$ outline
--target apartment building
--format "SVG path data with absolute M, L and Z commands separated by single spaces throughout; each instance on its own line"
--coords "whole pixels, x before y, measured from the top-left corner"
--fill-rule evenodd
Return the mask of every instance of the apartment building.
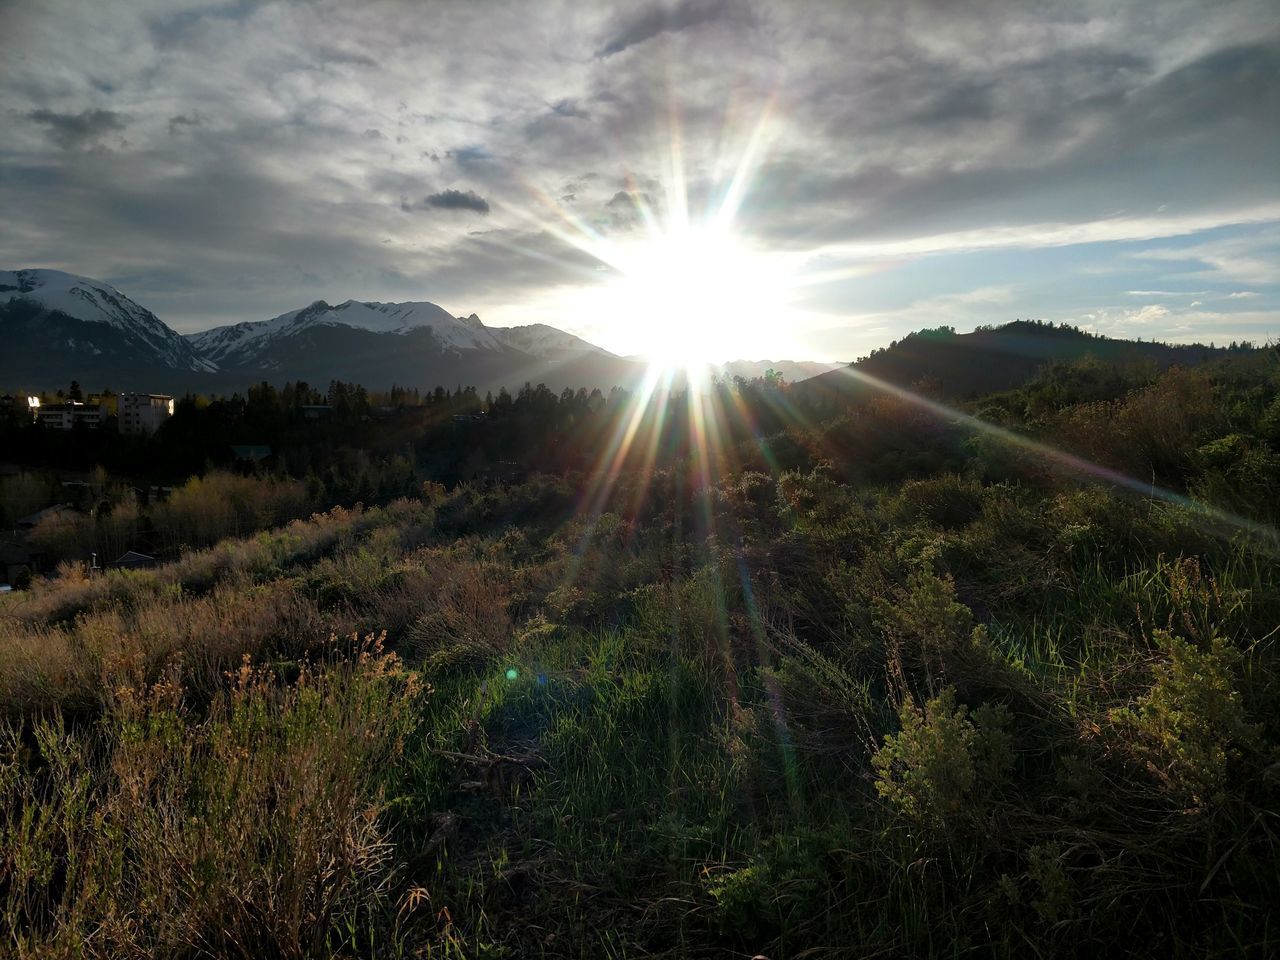
M 132 434 L 152 434 L 174 413 L 174 398 L 166 395 L 125 393 L 118 396 L 118 423 L 120 432 Z

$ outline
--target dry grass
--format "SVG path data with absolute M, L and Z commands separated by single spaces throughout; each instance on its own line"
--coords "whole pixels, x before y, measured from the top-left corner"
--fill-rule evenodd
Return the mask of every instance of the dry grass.
M 33 766 L 25 738 L 11 725 L 0 734 L 0 938 L 17 957 L 281 956 L 303 958 L 339 952 L 351 929 L 372 911 L 380 912 L 395 868 L 383 821 L 380 773 L 399 753 L 422 694 L 418 681 L 370 636 L 353 657 L 332 658 L 321 668 L 307 665 L 292 684 L 246 658 L 205 712 L 191 710 L 181 668 L 174 666 L 155 684 L 121 672 L 100 721 L 72 729 L 56 717 L 36 722 L 29 732 L 42 762 Z

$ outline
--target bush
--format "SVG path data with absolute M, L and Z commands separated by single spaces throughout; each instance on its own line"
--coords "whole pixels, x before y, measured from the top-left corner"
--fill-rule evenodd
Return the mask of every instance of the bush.
M 1232 683 L 1241 659 L 1239 651 L 1223 638 L 1214 636 L 1204 649 L 1162 630 L 1154 638 L 1167 659 L 1154 667 L 1154 683 L 1134 706 L 1111 710 L 1111 718 L 1133 735 L 1132 751 L 1175 797 L 1198 805 L 1223 801 L 1229 782 L 1229 769 L 1244 753 L 1259 748 L 1260 727 L 1247 723 L 1240 695 Z
M 872 756 L 877 791 L 899 815 L 920 826 L 947 831 L 976 816 L 982 810 L 979 801 L 999 788 L 1013 762 L 1012 739 L 1007 731 L 1010 717 L 1005 707 L 984 705 L 970 715 L 966 705 L 956 705 L 954 689 L 947 687 L 921 710 L 909 696 L 899 709 L 900 732 L 886 736 L 882 747 Z

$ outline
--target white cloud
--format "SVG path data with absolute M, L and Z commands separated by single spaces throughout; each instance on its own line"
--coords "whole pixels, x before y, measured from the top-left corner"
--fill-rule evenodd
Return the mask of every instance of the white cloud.
M 995 226 L 895 241 L 830 244 L 820 252 L 825 256 L 855 260 L 1002 249 L 1034 249 L 1097 243 L 1162 239 L 1193 235 L 1202 231 L 1227 226 L 1280 223 L 1280 202 L 1233 210 L 1226 210 L 1173 217 L 1123 217 L 1079 223 L 1037 223 L 1014 226 Z M 1217 261 L 1217 269 L 1227 272 L 1231 262 L 1226 254 L 1217 251 L 1213 243 L 1184 250 L 1152 250 L 1133 255 L 1148 259 L 1181 261 L 1190 260 Z M 1242 269 L 1266 267 L 1274 279 L 1280 269 L 1262 258 L 1249 258 L 1237 253 L 1237 265 Z M 1234 250 L 1242 249 L 1243 243 L 1222 244 Z
M 1280 283 L 1280 259 L 1276 255 L 1280 250 L 1280 230 L 1273 227 L 1255 235 L 1220 238 L 1187 247 L 1154 248 L 1135 253 L 1135 257 L 1152 261 L 1191 265 L 1199 264 L 1203 267 L 1165 275 L 1170 278 L 1181 277 L 1189 279 L 1234 280 L 1260 284 Z M 1277 218 L 1268 216 L 1252 222 L 1272 221 Z

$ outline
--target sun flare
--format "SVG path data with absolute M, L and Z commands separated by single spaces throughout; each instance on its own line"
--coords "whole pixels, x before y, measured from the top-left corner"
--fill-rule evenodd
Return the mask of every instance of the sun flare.
M 678 114 L 672 113 L 667 168 L 657 179 L 627 176 L 627 184 L 608 205 L 622 211 L 615 220 L 583 217 L 542 189 L 530 188 L 541 208 L 524 213 L 531 223 L 595 261 L 592 282 L 566 286 L 551 300 L 552 308 L 560 321 L 594 336 L 616 354 L 647 359 L 656 374 L 682 371 L 702 380 L 713 367 L 728 360 L 781 358 L 807 349 L 795 336 L 812 317 L 795 306 L 801 289 L 812 284 L 801 255 L 759 247 L 747 219 L 739 219 L 774 132 L 771 101 L 742 132 L 694 182 L 686 168 Z M 574 267 L 588 277 L 580 263 Z
M 787 300 L 785 277 L 772 258 L 750 249 L 731 234 L 709 228 L 689 228 L 657 233 L 627 249 L 619 259 L 619 273 L 603 291 L 610 312 L 631 331 L 637 352 L 659 366 L 691 368 L 748 354 L 763 348 L 782 322 Z

